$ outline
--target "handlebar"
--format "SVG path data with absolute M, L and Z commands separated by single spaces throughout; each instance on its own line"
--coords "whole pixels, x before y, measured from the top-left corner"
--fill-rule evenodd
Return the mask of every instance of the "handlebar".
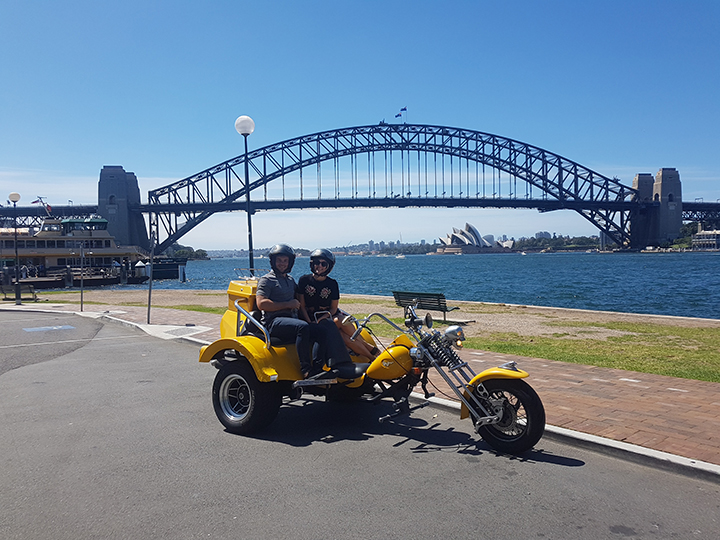
M 350 320 L 357 323 L 358 327 L 350 338 L 352 342 L 357 338 L 364 328 L 366 328 L 368 322 L 374 317 L 378 317 L 380 318 L 397 330 L 402 333 L 406 332 L 405 330 L 397 325 L 387 317 L 380 313 L 371 313 L 366 317 L 362 319 L 357 319 L 353 317 L 349 316 L 344 320 Z
M 357 329 L 355 331 L 350 338 L 351 341 L 355 341 L 360 334 L 364 328 L 364 326 L 363 325 L 359 325 Z

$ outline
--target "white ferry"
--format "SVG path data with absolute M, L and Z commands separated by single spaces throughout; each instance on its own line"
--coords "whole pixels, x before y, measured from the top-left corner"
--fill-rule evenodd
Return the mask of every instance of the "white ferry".
M 118 246 L 107 229 L 108 221 L 100 217 L 83 218 L 46 218 L 39 230 L 32 228 L 17 228 L 17 250 L 21 283 L 29 283 L 38 288 L 51 288 L 78 285 L 81 273 L 86 286 L 122 283 L 141 283 L 147 280 L 143 263 L 136 268 L 137 263 L 149 258 L 149 253 L 137 246 Z M 15 255 L 15 228 L 0 228 L 0 257 L 4 274 L 14 277 Z

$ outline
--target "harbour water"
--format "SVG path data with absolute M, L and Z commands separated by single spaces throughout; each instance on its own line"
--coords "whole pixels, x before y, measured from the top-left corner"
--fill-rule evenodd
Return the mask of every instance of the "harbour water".
M 495 254 L 448 256 L 409 255 L 404 258 L 347 256 L 339 257 L 332 275 L 340 284 L 341 293 L 391 296 L 393 290 L 432 292 L 443 292 L 447 299 L 680 316 L 720 319 L 720 252 L 686 252 L 682 253 L 563 253 Z M 249 266 L 247 259 L 215 259 L 203 261 L 189 261 L 186 269 L 187 281 L 183 283 L 173 280 L 155 281 L 152 287 L 163 289 L 192 289 L 225 290 L 229 281 L 236 278 L 240 268 Z M 296 279 L 309 271 L 309 258 L 297 258 L 292 274 Z M 269 265 L 268 259 L 256 259 L 256 267 L 267 270 Z

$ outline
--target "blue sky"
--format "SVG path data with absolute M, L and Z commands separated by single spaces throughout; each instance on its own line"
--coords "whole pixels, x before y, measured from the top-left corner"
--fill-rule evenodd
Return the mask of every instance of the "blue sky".
M 322 130 L 391 121 L 400 107 L 408 107 L 406 122 L 462 127 L 501 135 L 545 148 L 630 185 L 636 172 L 656 173 L 660 167 L 676 167 L 682 175 L 684 200 L 720 200 L 720 1 L 491 2 L 487 1 L 286 1 L 108 1 L 0 1 L 0 192 L 19 191 L 25 204 L 42 195 L 54 204 L 97 202 L 97 178 L 102 165 L 121 165 L 137 174 L 145 201 L 147 191 L 186 177 L 242 153 L 242 138 L 234 131 L 234 118 L 247 113 L 257 122 L 249 141 L 251 148 Z M 572 235 L 595 234 L 595 228 L 573 212 L 428 209 L 278 212 L 258 213 L 253 220 L 256 247 L 282 241 L 309 248 L 378 240 L 430 241 L 469 221 L 484 234 L 529 236 L 540 230 Z M 199 249 L 246 248 L 245 215 L 217 214 L 179 241 Z

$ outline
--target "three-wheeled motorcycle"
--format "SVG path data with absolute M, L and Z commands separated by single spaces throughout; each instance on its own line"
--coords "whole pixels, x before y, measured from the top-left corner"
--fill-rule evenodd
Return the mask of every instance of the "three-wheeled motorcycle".
M 432 316 L 418 317 L 414 307 L 405 307 L 405 328 L 400 327 L 382 314 L 374 313 L 363 319 L 348 317 L 342 323 L 354 325 L 353 339 L 363 339 L 375 346 L 368 322 L 380 318 L 400 333 L 371 363 L 355 362 L 324 366 L 322 372 L 303 380 L 295 345 L 277 342 L 262 325 L 255 303 L 257 278 L 231 280 L 228 290 L 228 308 L 221 320 L 221 338 L 200 350 L 200 361 L 209 363 L 218 369 L 213 385 L 212 398 L 215 414 L 229 432 L 248 434 L 266 427 L 276 418 L 284 399 L 300 399 L 304 393 L 323 395 L 330 400 L 362 399 L 372 403 L 385 399 L 392 400 L 394 412 L 379 419 L 383 421 L 428 405 L 428 400 L 411 407 L 410 394 L 419 383 L 426 400 L 434 395 L 428 391 L 428 372 L 434 369 L 454 392 L 461 405 L 461 418 L 470 417 L 477 433 L 496 450 L 513 454 L 525 452 L 538 442 L 544 432 L 545 412 L 539 396 L 524 380 L 529 375 L 511 362 L 476 374 L 454 349 L 461 347 L 465 337 L 461 326 L 450 326 L 442 332 L 433 329 Z

